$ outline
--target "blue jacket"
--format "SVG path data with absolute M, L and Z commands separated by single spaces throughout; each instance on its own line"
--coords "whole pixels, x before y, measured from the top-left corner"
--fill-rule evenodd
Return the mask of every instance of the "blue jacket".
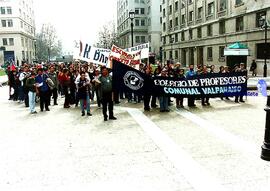
M 35 79 L 36 83 L 37 83 L 40 85 L 39 89 L 40 87 L 40 91 L 44 92 L 49 91 L 49 87 L 46 82 L 46 81 L 48 77 L 46 74 L 41 74 L 43 75 L 37 75 Z

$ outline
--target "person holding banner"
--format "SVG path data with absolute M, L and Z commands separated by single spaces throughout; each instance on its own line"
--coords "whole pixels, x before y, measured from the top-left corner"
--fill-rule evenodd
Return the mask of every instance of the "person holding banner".
M 186 77 L 187 79 L 192 77 L 198 74 L 194 71 L 194 64 L 190 64 L 189 67 L 189 71 L 186 72 Z M 188 106 L 191 107 L 196 107 L 195 102 L 195 98 L 191 96 L 189 97 L 188 98 Z
M 247 70 L 245 68 L 245 64 L 244 63 L 240 63 L 240 68 L 238 67 L 236 67 L 235 72 L 247 72 Z M 239 101 L 243 103 L 245 103 L 245 101 L 243 99 L 243 95 L 239 96 L 235 96 L 235 103 L 239 103 Z
M 177 109 L 182 108 L 184 108 L 183 104 L 184 100 L 184 97 L 180 95 L 179 94 L 176 98 L 176 107 Z M 175 73 L 175 77 L 179 79 L 180 80 L 184 80 L 184 78 L 185 80 L 184 69 L 177 68 Z
M 101 77 L 100 75 L 99 80 L 101 83 L 101 96 L 103 111 L 104 121 L 107 121 L 108 119 L 107 110 L 109 110 L 109 118 L 110 120 L 114 120 L 118 119 L 113 115 L 113 101 L 112 97 L 113 93 L 112 88 L 112 77 L 110 76 L 109 75 L 108 69 L 105 67 L 101 67 Z
M 210 105 L 209 101 L 209 97 L 204 97 L 204 95 L 201 99 L 201 103 L 203 107 L 204 106 L 208 105 L 209 106 Z M 205 65 L 203 65 L 202 70 L 200 74 L 201 75 L 207 75 L 208 73 L 207 66 Z
M 169 105 L 169 97 L 165 95 L 159 95 L 160 111 L 161 112 L 169 112 L 169 107 L 168 109 Z M 164 77 L 168 77 L 168 71 L 164 68 L 161 72 L 160 76 Z

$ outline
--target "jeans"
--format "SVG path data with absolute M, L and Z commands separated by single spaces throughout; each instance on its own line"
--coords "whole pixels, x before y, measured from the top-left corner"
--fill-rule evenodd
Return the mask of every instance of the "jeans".
M 86 109 L 89 114 L 90 112 L 90 98 L 88 94 L 86 98 L 87 99 L 80 99 L 80 103 L 81 111 L 84 112 L 84 103 L 86 100 Z
M 164 96 L 160 96 L 159 98 L 160 106 L 160 111 L 164 111 L 168 110 L 169 98 Z
M 30 111 L 31 113 L 35 112 L 35 101 L 36 93 L 35 92 L 29 91 L 28 93 L 29 101 L 29 105 Z

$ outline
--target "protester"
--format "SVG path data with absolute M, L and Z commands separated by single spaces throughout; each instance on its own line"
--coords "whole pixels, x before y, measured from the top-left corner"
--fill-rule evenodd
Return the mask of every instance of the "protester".
M 52 96 L 53 97 L 54 103 L 54 105 L 58 105 L 57 101 L 58 95 L 58 90 L 59 84 L 57 74 L 55 71 L 55 66 L 53 65 L 51 66 L 50 66 L 48 74 L 49 78 L 53 81 L 54 85 L 52 90 L 50 90 L 50 101 Z
M 104 121 L 106 121 L 108 120 L 107 109 L 109 110 L 109 119 L 111 120 L 115 120 L 118 118 L 114 117 L 113 112 L 112 89 L 112 79 L 109 75 L 108 69 L 106 67 L 102 67 L 101 70 L 101 74 L 102 74 L 99 78 L 100 83 L 101 81 L 101 96 L 103 111 Z
M 36 75 L 35 71 L 31 71 L 31 75 L 26 81 L 26 87 L 28 88 L 29 92 L 28 91 L 29 102 L 29 106 L 30 112 L 31 114 L 35 114 L 37 113 L 35 109 L 35 107 L 36 101 L 35 103 L 36 97 L 36 90 L 37 86 L 36 81 L 35 79 Z
M 210 105 L 209 101 L 209 97 L 202 96 L 201 98 L 201 102 L 202 106 Z M 200 74 L 201 75 L 207 75 L 208 73 L 207 66 L 205 65 L 203 65 L 202 70 Z M 211 71 L 213 71 L 212 69 Z
M 184 108 L 183 101 L 184 103 L 184 97 L 180 95 L 179 94 L 176 98 L 176 107 L 177 109 L 182 108 Z M 177 68 L 176 71 L 175 77 L 180 80 L 184 80 L 184 78 L 185 80 L 184 69 Z
M 189 67 L 189 69 L 186 73 L 186 78 L 188 79 L 196 75 L 196 72 L 194 70 L 194 64 L 190 64 Z M 196 107 L 195 102 L 195 98 L 193 96 L 189 96 L 188 99 L 188 106 L 191 107 Z M 201 67 L 198 67 L 199 70 L 201 70 Z
M 83 70 L 80 74 L 80 78 L 78 84 L 77 82 L 78 98 L 80 100 L 80 104 L 81 108 L 82 116 L 85 116 L 85 112 L 84 105 L 85 103 L 86 105 L 87 116 L 92 116 L 92 114 L 90 112 L 90 80 L 85 77 L 85 73 Z
M 23 72 L 20 73 L 19 78 L 19 79 L 21 83 L 21 92 L 22 90 L 21 95 L 22 93 L 21 101 L 25 100 L 24 101 L 25 105 L 27 107 L 29 107 L 28 89 L 26 86 L 26 81 L 28 77 L 30 77 L 29 67 L 26 64 L 23 69 Z
M 44 105 L 46 111 L 50 111 L 49 106 L 50 90 L 48 85 L 46 81 L 47 81 L 48 75 L 44 73 L 42 68 L 39 68 L 38 70 L 38 74 L 35 79 L 36 83 L 37 83 L 40 100 L 40 109 L 42 113 L 44 110 Z
M 168 109 L 169 105 L 169 97 L 165 95 L 159 95 L 160 111 L 161 112 L 169 112 L 169 107 Z M 168 71 L 164 68 L 161 72 L 160 76 L 164 77 L 168 77 Z
M 244 63 L 240 63 L 240 68 L 236 67 L 235 72 L 246 72 L 247 71 L 245 67 L 245 64 Z M 243 103 L 245 103 L 245 101 L 243 99 L 243 95 L 239 96 L 235 96 L 235 103 L 239 103 L 239 101 Z

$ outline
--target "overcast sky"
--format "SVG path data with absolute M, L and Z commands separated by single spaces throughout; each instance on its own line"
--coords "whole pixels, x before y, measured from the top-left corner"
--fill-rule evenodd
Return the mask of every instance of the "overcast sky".
M 91 43 L 94 43 L 97 39 L 97 35 L 102 26 L 108 22 L 116 19 L 116 6 L 117 0 L 62 0 L 34 0 L 35 15 L 36 19 L 37 32 L 39 32 L 42 24 L 48 22 L 54 25 L 57 31 L 57 35 L 61 41 L 62 39 L 64 52 L 72 51 L 74 42 L 74 40 L 86 40 Z

